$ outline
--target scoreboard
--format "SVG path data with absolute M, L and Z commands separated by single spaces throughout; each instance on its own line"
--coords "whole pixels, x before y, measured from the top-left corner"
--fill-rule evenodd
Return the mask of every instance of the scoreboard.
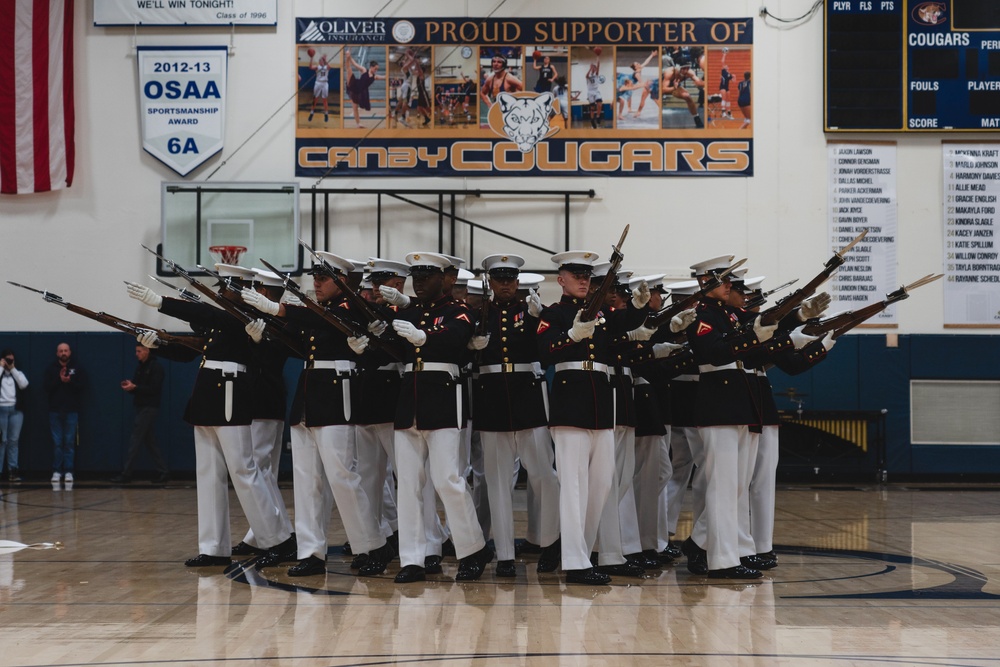
M 828 132 L 880 131 L 885 132 L 1000 131 L 1000 0 L 825 0 L 824 31 L 824 129 Z

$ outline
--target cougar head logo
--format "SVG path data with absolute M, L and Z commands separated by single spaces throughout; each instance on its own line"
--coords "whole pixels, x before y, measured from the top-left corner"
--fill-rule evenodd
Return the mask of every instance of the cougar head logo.
M 508 138 L 516 144 L 522 153 L 527 153 L 534 149 L 538 142 L 556 132 L 560 129 L 550 127 L 550 119 L 553 114 L 553 104 L 554 96 L 549 92 L 539 94 L 531 93 L 498 93 L 496 103 L 489 111 L 489 123 L 494 132 Z
M 926 25 L 936 25 L 944 21 L 943 15 L 945 11 L 945 7 L 943 3 L 937 2 L 926 2 L 916 7 L 916 20 Z

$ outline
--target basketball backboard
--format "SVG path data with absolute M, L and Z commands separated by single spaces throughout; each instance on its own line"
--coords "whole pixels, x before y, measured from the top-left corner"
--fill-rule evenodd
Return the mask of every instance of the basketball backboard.
M 299 188 L 297 183 L 217 183 L 163 182 L 161 193 L 161 254 L 196 275 L 204 275 L 196 266 L 212 267 L 216 260 L 208 248 L 223 246 L 239 246 L 247 248 L 238 262 L 246 267 L 261 266 L 259 259 L 263 258 L 285 272 L 298 276 L 302 269 L 302 254 L 297 241 L 299 237 Z M 158 263 L 156 272 L 160 275 L 173 275 Z

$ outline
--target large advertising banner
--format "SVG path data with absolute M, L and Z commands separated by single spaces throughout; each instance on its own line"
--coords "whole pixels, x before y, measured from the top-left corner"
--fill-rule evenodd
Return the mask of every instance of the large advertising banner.
M 752 176 L 752 19 L 605 19 L 348 18 L 297 18 L 296 176 L 304 177 L 345 176 L 580 176 Z
M 181 176 L 186 175 L 222 149 L 224 139 L 228 49 L 224 46 L 191 48 L 185 47 L 153 47 L 139 46 L 137 59 L 143 148 Z

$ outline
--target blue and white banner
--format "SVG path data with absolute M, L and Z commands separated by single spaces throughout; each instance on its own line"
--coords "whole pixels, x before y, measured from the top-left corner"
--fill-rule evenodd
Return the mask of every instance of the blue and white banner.
M 94 25 L 101 26 L 130 25 L 163 25 L 182 26 L 205 25 L 277 25 L 277 0 L 94 0 Z
M 752 77 L 753 20 L 749 18 L 384 18 L 298 17 L 296 25 L 296 175 L 301 177 L 414 176 L 752 176 L 753 170 Z
M 142 140 L 144 149 L 183 177 L 223 148 L 228 51 L 226 46 L 196 48 L 140 47 L 137 58 L 140 92 Z

